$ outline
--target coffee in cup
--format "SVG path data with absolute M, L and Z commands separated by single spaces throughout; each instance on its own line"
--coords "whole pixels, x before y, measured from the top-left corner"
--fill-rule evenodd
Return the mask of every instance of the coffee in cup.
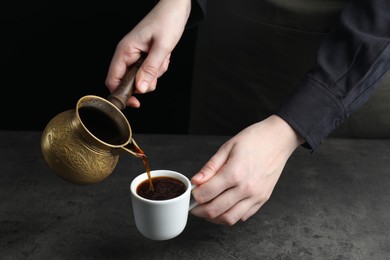
M 179 196 L 185 192 L 187 188 L 185 184 L 180 180 L 172 177 L 164 176 L 160 176 L 158 177 L 151 177 L 152 186 L 150 185 L 150 181 L 146 180 L 142 182 L 138 185 L 136 190 L 137 194 L 144 198 L 152 200 L 165 200 L 172 199 Z

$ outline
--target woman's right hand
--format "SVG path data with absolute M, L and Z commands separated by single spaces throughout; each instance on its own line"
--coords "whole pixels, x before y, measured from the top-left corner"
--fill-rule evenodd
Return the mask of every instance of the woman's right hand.
M 152 10 L 126 35 L 122 39 L 118 44 L 111 61 L 105 83 L 111 93 L 117 88 L 127 68 L 139 59 L 142 53 L 147 53 L 147 57 L 138 71 L 136 76 L 135 89 L 135 93 L 146 93 L 155 90 L 158 78 L 167 71 L 171 53 L 183 34 L 191 9 L 191 0 L 160 0 Z M 127 103 L 128 106 L 139 107 L 140 103 L 136 97 L 131 96 Z

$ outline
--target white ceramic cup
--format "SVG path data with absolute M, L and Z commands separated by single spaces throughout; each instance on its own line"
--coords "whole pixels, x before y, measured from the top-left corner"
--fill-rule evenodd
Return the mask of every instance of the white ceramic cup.
M 136 226 L 140 233 L 146 237 L 153 240 L 167 240 L 178 236 L 184 229 L 187 223 L 188 213 L 191 209 L 197 205 L 196 201 L 191 196 L 192 189 L 195 187 L 186 176 L 178 172 L 170 170 L 155 170 L 151 172 L 151 178 L 162 176 L 172 177 L 182 181 L 186 186 L 186 190 L 181 196 L 166 200 L 152 200 L 144 198 L 137 194 L 136 190 L 139 184 L 148 179 L 148 176 L 146 172 L 136 177 L 131 183 L 130 188 L 131 192 L 134 217 Z

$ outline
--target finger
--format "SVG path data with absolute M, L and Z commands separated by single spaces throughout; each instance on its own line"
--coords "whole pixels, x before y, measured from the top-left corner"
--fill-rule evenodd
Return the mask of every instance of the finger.
M 256 204 L 256 206 L 253 206 L 253 201 L 249 198 L 242 200 L 237 203 L 227 211 L 222 214 L 216 218 L 211 220 L 215 223 L 232 226 L 233 225 L 240 221 L 246 220 L 255 213 L 256 213 L 259 208 L 260 208 L 260 204 Z
M 111 61 L 108 71 L 105 83 L 108 88 L 110 91 L 112 93 L 120 83 L 128 67 L 129 66 L 138 60 L 140 56 L 140 53 L 125 53 L 118 47 Z
M 152 83 L 158 78 L 160 70 L 165 60 L 169 54 L 169 52 L 165 51 L 164 48 L 159 48 L 156 43 L 151 49 L 137 73 L 136 78 L 136 86 L 138 93 L 144 93 L 150 90 Z
M 165 59 L 163 63 L 161 68 L 160 69 L 158 76 L 158 78 L 162 76 L 168 69 L 170 61 L 170 58 L 171 54 L 169 54 Z
M 127 104 L 128 106 L 136 108 L 139 108 L 141 104 L 140 105 L 140 101 L 134 96 L 132 96 L 128 99 Z
M 151 83 L 149 87 L 149 91 L 154 91 L 156 89 L 157 85 L 157 78 L 155 78 Z
M 155 90 L 157 86 L 157 78 L 155 78 L 150 84 L 148 88 L 145 92 L 150 92 Z M 161 74 L 160 72 L 158 77 L 159 77 L 164 73 L 162 72 Z
M 241 221 L 245 221 L 255 214 L 262 206 L 263 205 L 265 204 L 263 203 L 258 203 L 254 205 L 253 204 L 252 208 L 251 208 L 241 217 Z
M 252 207 L 253 202 L 252 199 L 248 198 L 237 203 L 227 211 L 220 215 L 215 221 L 217 221 L 222 224 L 231 226 L 235 224 L 242 219 L 242 218 Z
M 211 159 L 202 167 L 200 171 L 191 178 L 191 181 L 193 184 L 200 185 L 206 182 L 214 176 L 223 166 L 227 160 L 229 155 L 229 151 L 228 147 L 225 146 L 227 145 L 223 145 Z
M 225 190 L 220 194 L 201 193 L 204 196 L 209 196 L 213 199 L 206 203 L 200 201 L 208 199 L 205 197 L 200 197 L 195 192 L 193 195 L 201 205 L 193 209 L 192 213 L 197 216 L 208 219 L 214 219 L 228 211 L 240 201 L 246 198 L 246 194 L 241 193 L 237 187 Z M 209 184 L 207 191 L 216 191 Z

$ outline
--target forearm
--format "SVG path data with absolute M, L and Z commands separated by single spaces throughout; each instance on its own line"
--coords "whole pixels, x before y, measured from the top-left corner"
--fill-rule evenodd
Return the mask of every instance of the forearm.
M 192 1 L 190 0 L 159 0 L 158 2 L 152 11 L 152 12 L 159 13 L 164 13 L 168 14 L 173 17 L 177 17 L 178 21 L 177 22 L 178 24 L 186 24 L 189 17 L 191 13 L 192 5 Z M 178 15 L 174 15 L 175 11 Z M 184 19 L 184 23 L 183 22 Z

